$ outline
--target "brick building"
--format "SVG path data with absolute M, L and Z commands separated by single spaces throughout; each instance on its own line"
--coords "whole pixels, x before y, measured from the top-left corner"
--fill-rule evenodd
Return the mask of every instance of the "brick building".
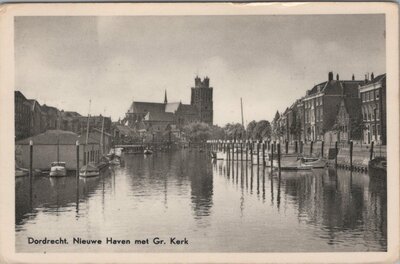
M 18 140 L 25 138 L 30 136 L 30 113 L 31 105 L 23 94 L 19 91 L 15 91 L 14 95 L 15 97 L 15 131 L 15 139 Z
M 71 131 L 75 133 L 80 133 L 81 129 L 81 124 L 79 118 L 82 116 L 78 113 L 73 111 L 63 111 L 62 109 L 61 114 L 61 122 L 62 122 L 61 126 L 62 130 Z
M 46 126 L 46 130 L 56 130 L 61 129 L 61 125 L 62 121 L 61 112 L 55 107 L 49 106 L 45 104 L 41 107 L 43 113 L 45 116 L 46 123 L 45 128 Z
M 312 89 L 307 91 L 306 95 L 303 99 L 304 109 L 304 122 L 305 140 L 322 140 L 326 132 L 331 131 L 337 119 L 336 118 L 339 108 L 341 102 L 343 97 L 350 98 L 354 98 L 358 97 L 358 86 L 364 81 L 354 80 L 354 74 L 352 80 L 340 80 L 337 73 L 335 81 L 333 77 L 333 72 L 329 72 L 328 76 L 328 80 L 319 84 L 314 86 Z
M 39 103 L 35 100 L 33 99 L 29 99 L 28 101 L 30 105 L 30 135 L 36 135 L 45 131 L 46 129 L 46 120 L 43 113 L 42 108 Z
M 89 121 L 89 131 L 91 131 L 95 128 L 101 130 L 103 125 L 103 119 L 104 121 L 104 132 L 109 133 L 111 133 L 111 123 L 112 125 L 111 117 L 108 117 L 100 115 L 98 116 L 90 116 Z M 88 121 L 88 117 L 86 116 L 80 116 L 75 119 L 79 119 L 79 123 L 78 127 L 80 128 L 80 133 L 82 134 L 86 133 Z
M 363 140 L 364 143 L 369 143 L 373 141 L 378 144 L 386 145 L 386 74 L 383 74 L 376 77 L 375 78 L 372 72 L 371 77 L 371 81 L 366 78 L 365 82 L 359 85 L 359 96 L 361 99 L 361 107 L 363 122 L 364 123 Z
M 335 131 L 337 132 L 336 141 L 347 142 L 350 140 L 358 140 L 361 138 L 362 130 L 361 102 L 360 98 L 356 97 L 342 98 L 337 116 Z

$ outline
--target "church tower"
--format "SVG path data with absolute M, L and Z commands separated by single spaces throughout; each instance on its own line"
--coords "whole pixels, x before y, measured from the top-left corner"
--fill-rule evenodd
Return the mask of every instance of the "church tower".
M 204 78 L 203 81 L 196 75 L 195 82 L 195 86 L 191 88 L 191 105 L 196 107 L 199 114 L 199 120 L 210 125 L 214 124 L 213 123 L 213 88 L 209 86 L 209 78 L 207 77 Z

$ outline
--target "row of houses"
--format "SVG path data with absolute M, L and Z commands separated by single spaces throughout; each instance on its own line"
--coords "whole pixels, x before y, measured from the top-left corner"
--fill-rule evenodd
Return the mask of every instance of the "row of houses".
M 58 108 L 44 104 L 42 106 L 36 99 L 28 99 L 19 91 L 15 91 L 15 140 L 25 139 L 26 138 L 43 133 L 48 130 L 59 130 L 70 131 L 79 134 L 83 134 L 86 130 L 88 121 L 88 117 L 73 111 L 69 111 L 59 110 Z M 89 120 L 89 125 L 90 129 L 102 129 L 104 121 L 104 127 L 103 131 L 107 133 L 111 133 L 111 117 L 91 116 Z
M 328 80 L 318 84 L 306 92 L 306 95 L 297 100 L 282 113 L 277 112 L 272 122 L 273 137 L 277 140 L 290 141 L 288 142 L 299 141 L 338 141 L 347 142 L 350 140 L 355 140 L 366 144 L 373 141 L 377 144 L 386 145 L 386 73 L 375 77 L 372 72 L 371 76 L 366 75 L 364 80 L 355 80 L 354 74 L 351 80 L 341 80 L 338 73 L 334 79 L 334 72 L 328 72 Z

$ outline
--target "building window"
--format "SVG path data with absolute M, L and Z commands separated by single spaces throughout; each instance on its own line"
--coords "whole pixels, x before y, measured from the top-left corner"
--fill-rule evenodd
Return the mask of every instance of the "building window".
M 366 112 L 365 106 L 364 108 L 363 106 L 362 111 L 363 120 L 364 120 L 368 119 L 365 117 L 367 117 Z
M 365 100 L 365 93 L 361 93 L 361 99 L 363 103 Z
M 379 107 L 377 107 L 375 111 L 375 119 L 378 120 L 379 120 Z
M 380 95 L 380 91 L 378 90 L 376 90 L 375 93 L 375 99 L 378 100 L 379 100 Z

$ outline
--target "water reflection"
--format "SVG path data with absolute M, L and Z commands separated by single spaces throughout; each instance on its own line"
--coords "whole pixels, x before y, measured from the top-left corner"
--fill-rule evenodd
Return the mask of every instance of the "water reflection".
M 322 231 L 320 238 L 326 240 L 331 245 L 345 243 L 347 236 L 363 239 L 364 246 L 379 242 L 378 248 L 385 250 L 387 246 L 386 197 L 386 182 L 375 178 L 371 178 L 366 174 L 358 173 L 330 168 L 326 169 L 314 170 L 310 172 L 268 172 L 268 178 L 270 182 L 270 196 L 271 206 L 275 205 L 278 212 L 281 206 L 282 199 L 296 208 L 299 221 L 318 228 Z M 262 200 L 265 201 L 265 169 L 262 169 Z M 250 167 L 250 192 L 252 195 L 253 175 L 253 167 Z M 257 185 L 257 198 L 259 193 L 259 168 L 256 169 Z
M 111 169 L 100 177 L 80 179 L 74 177 L 54 178 L 41 177 L 16 179 L 16 215 L 17 249 L 34 251 L 35 247 L 24 245 L 25 237 L 33 233 L 54 236 L 51 230 L 59 229 L 59 223 L 69 228 L 61 231 L 66 237 L 76 234 L 89 237 L 106 236 L 126 236 L 130 238 L 153 235 L 168 236 L 175 232 L 188 237 L 194 242 L 187 248 L 166 247 L 160 250 L 172 251 L 237 251 L 246 252 L 301 251 L 381 251 L 387 249 L 386 183 L 365 174 L 353 173 L 341 170 L 318 170 L 299 172 L 278 172 L 242 161 L 211 161 L 205 152 L 183 150 L 170 153 L 156 153 L 150 156 L 125 155 L 125 166 Z M 151 251 L 155 248 L 135 247 L 135 251 Z M 86 249 L 71 247 L 71 251 Z M 118 248 L 113 250 L 133 250 Z

